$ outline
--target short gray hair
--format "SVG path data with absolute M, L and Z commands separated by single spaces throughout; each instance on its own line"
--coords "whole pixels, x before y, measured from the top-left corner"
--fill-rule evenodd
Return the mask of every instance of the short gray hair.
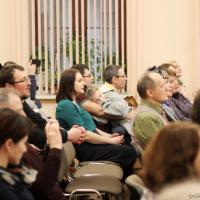
M 123 68 L 122 67 L 118 65 L 109 65 L 105 68 L 104 73 L 104 80 L 109 83 L 112 84 L 112 81 L 113 77 L 117 76 L 118 74 L 119 69 Z
M 20 99 L 20 96 L 18 92 L 16 90 L 8 88 L 0 88 L 0 104 L 5 104 L 3 105 L 7 104 L 5 105 L 9 104 L 10 98 L 10 94 L 12 94 L 18 96 Z
M 139 94 L 141 98 L 146 99 L 148 97 L 146 92 L 148 88 L 149 89 L 153 89 L 155 86 L 155 82 L 151 77 L 150 75 L 156 72 L 147 72 L 138 80 L 137 87 L 138 94 Z

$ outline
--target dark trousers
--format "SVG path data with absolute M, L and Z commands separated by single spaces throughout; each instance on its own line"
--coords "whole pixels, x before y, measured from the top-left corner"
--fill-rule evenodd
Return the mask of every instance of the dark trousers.
M 104 144 L 93 144 L 85 142 L 79 145 L 75 144 L 74 145 L 74 146 L 76 150 L 76 156 L 79 161 L 96 161 L 105 160 L 114 162 L 120 164 L 124 172 L 125 177 L 133 173 L 132 172 L 133 165 L 137 158 L 137 153 L 134 147 L 130 147 L 125 145 L 121 146 L 122 145 Z

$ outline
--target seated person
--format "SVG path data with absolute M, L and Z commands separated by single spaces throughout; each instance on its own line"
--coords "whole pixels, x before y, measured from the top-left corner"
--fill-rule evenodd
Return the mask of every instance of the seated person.
M 22 158 L 22 161 L 25 165 L 30 166 L 38 171 L 38 174 L 35 181 L 30 188 L 30 190 L 34 196 L 37 200 L 41 199 L 52 200 L 65 200 L 62 189 L 59 186 L 57 180 L 58 174 L 59 172 L 61 159 L 62 141 L 61 135 L 59 129 L 59 125 L 57 121 L 55 120 L 51 120 L 47 123 L 46 128 L 46 135 L 48 147 L 48 148 L 45 153 L 45 151 L 43 151 L 44 156 L 43 160 L 42 158 L 39 154 L 41 153 L 41 150 L 34 148 L 29 144 L 27 144 L 27 151 Z
M 134 131 L 134 133 L 132 136 L 132 141 L 136 144 L 144 150 L 146 146 L 152 137 L 163 127 L 168 123 L 168 121 L 163 113 L 161 106 L 162 102 L 168 99 L 166 94 L 165 87 L 165 81 L 162 77 L 162 76 L 157 73 L 153 72 L 146 72 L 138 81 L 137 86 L 137 90 L 141 98 L 141 102 L 140 104 L 137 108 L 135 112 L 134 123 L 133 127 Z
M 169 122 L 175 121 L 179 120 L 178 116 L 177 116 L 175 111 L 175 107 L 172 107 L 170 103 L 172 95 L 172 93 L 174 85 L 174 77 L 175 73 L 172 71 L 168 69 L 167 71 L 166 69 L 167 76 L 165 80 L 166 80 L 165 88 L 167 97 L 168 97 L 168 100 L 162 102 L 161 105 L 161 106 L 164 111 Z
M 58 124 L 55 120 L 52 120 L 46 124 L 46 132 L 45 130 L 48 146 L 49 148 L 45 150 L 41 150 L 35 147 L 31 144 L 27 144 L 27 151 L 22 158 L 22 162 L 26 165 L 38 171 L 38 173 L 35 181 L 30 188 L 31 191 L 34 195 L 36 199 L 57 200 L 64 200 L 63 192 L 59 186 L 58 187 L 57 181 L 58 171 L 60 166 L 61 152 L 62 144 L 61 137 Z M 0 88 L 0 108 L 9 108 L 17 112 L 22 115 L 24 115 L 22 104 L 20 98 L 18 94 L 15 90 L 3 88 Z M 73 138 L 73 141 L 79 143 L 79 144 L 84 141 L 84 131 L 81 127 L 77 127 L 71 129 L 68 133 L 69 137 L 68 139 Z M 45 159 L 40 155 L 41 153 L 45 154 Z M 29 126 L 29 131 L 31 131 L 30 128 Z M 79 128 L 79 132 L 77 131 Z
M 97 129 L 95 124 L 90 114 L 78 105 L 76 101 L 77 97 L 84 93 L 84 88 L 85 84 L 82 76 L 78 71 L 73 69 L 69 69 L 64 71 L 61 76 L 58 92 L 56 98 L 58 104 L 56 108 L 56 117 L 62 127 L 68 130 L 75 124 L 81 126 L 85 128 L 87 132 L 86 133 L 85 142 L 80 145 L 75 145 L 76 153 L 78 160 L 83 161 L 87 161 L 106 160 L 115 162 L 121 165 L 125 173 L 130 172 L 135 161 L 137 157 L 136 150 L 132 147 L 124 146 L 120 146 L 121 143 L 123 143 L 123 136 L 113 135 L 113 136 Z
M 104 96 L 98 89 L 95 85 L 91 85 L 87 87 L 85 91 L 85 94 L 86 98 L 99 105 L 103 107 L 103 102 L 105 101 L 105 97 Z M 97 123 L 104 125 L 108 124 L 109 123 L 108 119 L 98 117 L 94 116 L 93 117 Z
M 82 107 L 88 112 L 94 116 L 104 118 L 110 120 L 119 120 L 124 119 L 124 118 L 121 113 L 118 115 L 110 115 L 106 113 L 104 113 L 102 106 L 94 102 L 89 99 L 83 94 L 78 97 L 77 96 L 77 101 L 81 107 Z M 82 64 L 77 64 L 72 66 L 72 69 L 75 69 L 79 71 L 83 77 L 83 79 L 85 83 L 85 89 L 92 84 L 93 80 L 93 76 L 89 69 L 86 65 Z
M 175 107 L 172 108 L 172 103 L 171 101 L 170 103 L 170 99 L 172 96 L 172 92 L 174 85 L 174 75 L 176 76 L 175 72 L 169 69 L 160 69 L 158 66 L 158 69 L 155 65 L 154 67 L 148 69 L 147 71 L 152 71 L 157 73 L 161 75 L 165 81 L 165 91 L 168 98 L 167 100 L 162 102 L 161 105 L 162 109 L 165 113 L 166 117 L 169 122 L 174 121 L 175 121 L 179 120 L 175 113 L 174 109 L 173 108 L 177 108 Z
M 105 98 L 104 94 L 101 93 L 96 86 L 92 85 L 88 86 L 85 92 L 85 96 L 90 100 L 95 103 L 101 105 L 103 108 L 104 113 L 111 115 L 118 115 L 118 110 L 122 110 L 126 113 L 129 112 L 130 108 L 130 107 L 127 106 L 127 102 L 125 101 L 121 101 L 121 97 L 118 102 L 116 99 L 112 101 L 113 100 L 109 99 Z M 112 132 L 116 132 L 124 135 L 124 138 L 127 144 L 129 145 L 131 141 L 130 137 L 133 124 L 132 120 L 130 119 L 128 120 L 117 120 L 113 123 L 115 123 L 114 129 L 113 127 Z M 112 120 L 107 120 L 107 119 L 94 116 L 93 115 L 94 120 L 98 123 L 103 124 L 107 124 Z M 127 134 L 127 132 L 130 132 L 130 135 Z M 128 109 L 128 111 L 125 110 Z
M 181 114 L 179 118 L 179 120 L 184 120 L 188 121 L 189 120 L 190 122 L 191 118 L 191 114 L 192 104 L 189 99 L 185 97 L 182 93 L 180 93 L 176 86 L 173 88 L 171 100 L 173 103 L 179 110 Z
M 30 81 L 27 73 L 22 66 L 20 66 L 14 63 L 2 68 L 0 71 L 0 88 L 10 88 L 16 90 L 19 94 L 22 101 L 23 106 L 23 110 L 26 115 L 36 126 L 33 133 L 31 135 L 30 133 L 29 142 L 35 145 L 39 148 L 44 148 L 45 144 L 46 144 L 45 127 L 47 123 L 46 119 L 42 117 L 40 113 L 34 111 L 28 104 L 25 100 L 30 94 Z M 62 133 L 62 138 L 63 142 L 67 142 L 68 136 L 72 137 L 71 133 L 70 136 L 65 129 L 60 129 L 61 135 Z
M 39 111 L 39 110 L 41 107 L 42 106 L 40 101 L 37 99 L 36 98 L 36 92 L 37 88 L 36 79 L 36 72 L 37 68 L 36 64 L 35 64 L 31 62 L 30 62 L 27 67 L 27 72 L 31 83 L 30 88 L 30 97 L 27 98 L 26 101 L 31 107 L 32 108 L 35 110 Z M 16 63 L 11 61 L 7 61 L 2 67 L 8 67 L 14 65 L 16 65 Z
M 194 181 L 199 179 L 200 173 L 199 163 L 200 155 L 200 150 L 199 152 L 200 144 L 200 138 L 199 133 L 200 129 L 199 126 L 190 122 L 174 122 L 165 127 L 158 132 L 152 139 L 147 146 L 143 155 L 143 168 L 141 174 L 146 187 L 153 193 L 159 193 L 163 189 L 170 184 L 176 184 L 181 183 L 187 181 Z M 147 193 L 145 197 L 148 197 Z
M 106 119 L 109 121 L 109 126 L 99 126 L 98 122 L 97 125 L 100 129 L 105 130 L 107 131 L 105 132 L 115 132 L 115 131 L 121 134 L 125 135 L 125 144 L 129 144 L 131 140 L 130 135 L 128 135 L 132 133 L 132 122 L 131 118 L 133 117 L 134 112 L 132 107 L 130 107 L 123 97 L 114 91 L 110 91 L 109 96 L 110 102 L 112 102 L 112 104 L 107 102 L 106 107 L 109 112 L 105 112 L 105 106 L 104 104 L 104 109 L 101 105 L 94 102 L 89 99 L 83 94 L 78 97 L 77 96 L 77 101 L 81 106 L 82 107 L 91 114 L 96 117 Z M 89 87 L 93 81 L 93 77 L 87 66 L 82 64 L 79 64 L 72 66 L 72 68 L 78 70 L 81 74 L 85 83 L 85 88 Z M 110 68 L 113 69 L 117 73 L 119 68 L 120 68 L 120 74 L 122 69 L 120 66 L 116 67 L 117 66 L 113 66 Z M 124 89 L 126 81 L 126 78 L 124 83 L 124 80 L 122 85 L 121 83 L 119 88 Z M 124 127 L 123 128 L 119 122 L 119 121 L 123 121 L 123 125 Z M 112 70 L 111 74 L 113 77 L 113 70 Z M 113 80 L 115 80 L 116 76 L 115 77 L 114 75 Z M 122 77 L 118 79 L 121 81 Z M 108 99 L 107 95 L 105 99 Z M 110 73 L 110 70 L 107 72 Z
M 30 127 L 31 127 L 30 123 L 26 118 L 26 117 L 19 114 L 9 109 L 5 108 L 4 109 L 0 108 L 0 122 L 1 120 L 0 127 L 0 168 L 1 166 L 0 175 L 0 195 L 1 199 L 6 200 L 15 200 L 19 199 L 30 200 L 34 200 L 33 196 L 28 189 L 28 188 L 34 181 L 36 177 L 37 173 L 35 170 L 31 170 L 24 166 L 19 166 L 21 159 L 23 155 L 26 151 L 26 143 L 28 139 L 28 135 Z
M 98 104 L 97 104 L 86 98 L 87 97 L 83 94 L 79 96 L 78 95 L 77 100 L 78 104 L 88 112 L 94 116 L 98 117 L 102 117 L 106 118 L 106 116 L 104 112 L 103 113 L 103 108 Z M 89 70 L 88 66 L 84 64 L 78 64 L 74 65 L 70 68 L 78 70 L 81 74 L 85 83 L 85 89 L 90 85 L 92 84 L 93 80 L 93 76 L 91 72 Z
M 180 87 L 176 73 L 171 70 L 170 70 L 169 74 L 169 78 L 172 83 L 171 85 L 172 87 L 172 95 L 167 102 L 168 105 L 173 109 L 176 116 L 177 116 L 178 120 L 189 121 L 191 120 L 191 112 L 192 104 L 189 99 L 185 96 L 184 96 L 182 92 L 180 92 Z M 167 71 L 167 70 L 171 69 L 169 64 L 164 64 L 160 66 L 158 66 L 159 69 L 163 69 Z

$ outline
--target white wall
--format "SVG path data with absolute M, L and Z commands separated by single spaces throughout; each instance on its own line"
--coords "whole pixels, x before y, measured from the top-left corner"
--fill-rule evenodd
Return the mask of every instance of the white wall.
M 9 0 L 7 1 L 0 1 L 0 22 L 1 30 L 0 35 L 1 33 L 0 42 L 0 62 L 2 63 L 9 59 L 9 55 L 11 51 L 11 40 L 5 39 L 6 38 L 11 38 L 11 34 L 10 25 L 9 25 L 11 20 L 10 19 L 11 11 L 10 13 L 9 2 L 10 4 Z
M 135 86 L 138 78 L 144 71 L 147 67 L 160 64 L 172 60 L 176 60 L 182 66 L 185 83 L 189 90 L 195 88 L 199 83 L 200 76 L 199 65 L 199 59 L 200 51 L 199 47 L 200 43 L 199 40 L 200 36 L 199 25 L 199 19 L 200 4 L 199 0 L 128 0 L 128 7 L 127 5 L 128 13 L 127 22 L 128 32 L 127 36 L 128 42 L 128 56 L 129 78 L 128 87 L 129 91 L 135 93 Z
M 45 99 L 41 100 L 42 105 L 41 112 L 42 112 L 46 115 L 51 116 L 49 117 L 55 118 L 56 105 L 57 105 L 55 100 L 52 99 L 44 100 Z
M 0 25 L 1 29 L 0 34 L 0 62 L 3 63 L 9 60 L 14 61 L 21 65 L 25 67 L 29 60 L 29 21 L 28 23 L 29 17 L 28 19 L 29 11 L 29 0 L 0 0 Z
M 200 62 L 199 58 L 200 52 L 200 0 L 127 0 L 127 42 L 128 64 L 128 92 L 135 94 L 137 80 L 147 67 L 153 65 L 157 65 L 170 60 L 177 60 L 181 65 L 183 69 L 185 83 L 190 91 L 200 85 Z M 0 62 L 2 63 L 8 60 L 12 60 L 24 66 L 28 63 L 29 55 L 29 27 L 30 25 L 28 20 L 29 12 L 29 5 L 32 0 L 0 0 L 0 24 L 1 28 L 0 35 Z

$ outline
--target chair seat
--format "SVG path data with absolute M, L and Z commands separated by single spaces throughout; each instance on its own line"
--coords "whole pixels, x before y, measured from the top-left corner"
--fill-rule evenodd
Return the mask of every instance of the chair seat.
M 122 193 L 122 183 L 117 179 L 113 177 L 103 176 L 81 176 L 83 177 L 79 177 L 70 182 L 65 189 L 66 194 L 67 193 L 70 193 L 75 190 L 80 189 L 92 189 L 96 190 L 100 192 L 109 193 L 115 195 L 121 195 Z
M 84 165 L 83 165 L 78 169 L 77 169 L 73 175 L 75 178 L 83 176 L 92 175 L 97 175 L 110 176 L 118 179 L 121 180 L 123 176 L 123 172 L 120 166 L 116 165 L 109 164 L 105 163 L 100 163 L 95 162 L 97 163 L 91 163 Z

